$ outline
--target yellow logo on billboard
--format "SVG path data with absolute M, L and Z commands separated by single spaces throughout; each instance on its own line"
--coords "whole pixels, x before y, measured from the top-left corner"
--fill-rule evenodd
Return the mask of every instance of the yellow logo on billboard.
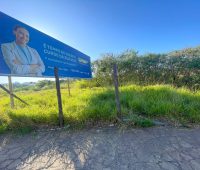
M 79 63 L 84 64 L 88 64 L 88 61 L 82 58 L 78 58 Z

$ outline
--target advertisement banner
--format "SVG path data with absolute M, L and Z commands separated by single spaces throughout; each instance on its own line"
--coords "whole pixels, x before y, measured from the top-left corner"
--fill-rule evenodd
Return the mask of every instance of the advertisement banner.
M 59 77 L 84 78 L 91 78 L 91 66 L 90 57 L 75 49 L 45 34 L 15 19 L 1 12 L 0 13 L 0 75 L 5 76 L 9 75 L 13 76 L 38 77 L 54 77 L 54 68 L 57 67 L 59 71 Z

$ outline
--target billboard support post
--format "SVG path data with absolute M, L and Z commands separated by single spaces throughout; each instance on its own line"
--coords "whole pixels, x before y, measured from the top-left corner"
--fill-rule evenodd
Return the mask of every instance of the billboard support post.
M 11 76 L 8 76 L 9 89 L 10 93 L 10 105 L 12 109 L 14 108 L 14 104 L 13 91 L 12 81 Z
M 58 68 L 56 67 L 54 67 L 54 71 L 56 83 L 57 96 L 58 102 L 59 116 L 59 126 L 62 127 L 64 126 L 64 119 L 62 107 L 62 102 L 60 89 L 60 85 L 58 72 Z
M 29 104 L 24 101 L 14 94 L 12 93 L 2 85 L 0 83 L 0 88 L 2 89 L 7 93 L 11 95 L 26 105 L 30 106 L 29 105 Z
M 68 88 L 68 92 L 69 96 L 71 96 L 70 87 L 70 82 L 68 77 L 67 82 Z

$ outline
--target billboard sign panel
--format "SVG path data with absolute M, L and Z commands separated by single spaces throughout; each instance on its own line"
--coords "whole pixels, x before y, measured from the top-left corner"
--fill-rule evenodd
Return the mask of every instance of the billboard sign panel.
M 33 77 L 54 77 L 54 68 L 57 67 L 59 71 L 59 77 L 85 78 L 91 78 L 91 66 L 90 57 L 75 49 L 45 34 L 15 19 L 1 12 L 0 13 L 0 75 L 22 76 Z

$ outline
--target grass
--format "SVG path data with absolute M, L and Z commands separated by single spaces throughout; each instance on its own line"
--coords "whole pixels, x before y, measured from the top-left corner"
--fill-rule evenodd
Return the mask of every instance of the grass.
M 170 120 L 175 120 L 181 123 L 193 123 L 200 124 L 200 90 L 194 93 L 184 88 L 177 89 L 166 85 L 144 86 L 131 85 L 129 86 L 120 87 L 120 97 L 123 115 L 131 120 L 130 124 L 136 126 L 146 127 L 154 125 L 150 119 L 159 118 L 164 118 Z M 0 133 L 4 132 L 7 130 L 24 129 L 28 131 L 33 128 L 43 125 L 54 126 L 58 125 L 58 114 L 56 92 L 55 88 L 50 90 L 17 92 L 17 95 L 31 105 L 27 106 L 15 100 L 15 109 L 10 109 L 9 102 L 9 96 L 0 92 Z M 115 98 L 113 89 L 99 88 L 73 88 L 71 92 L 72 96 L 69 98 L 67 89 L 61 89 L 62 95 L 63 108 L 65 123 L 74 126 L 83 126 L 89 122 L 94 124 L 97 122 L 106 122 L 108 123 L 116 121 L 116 117 Z

